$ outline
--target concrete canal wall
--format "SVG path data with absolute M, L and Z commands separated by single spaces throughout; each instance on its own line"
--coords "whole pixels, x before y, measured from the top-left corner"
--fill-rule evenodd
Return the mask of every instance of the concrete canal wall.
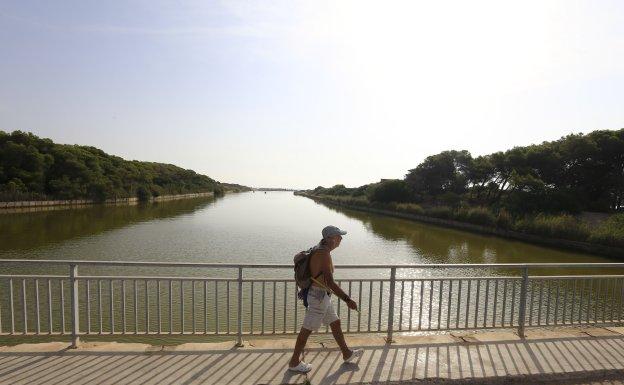
M 0 210 L 5 209 L 25 208 L 36 207 L 61 206 L 74 206 L 94 204 L 131 204 L 139 202 L 137 197 L 131 197 L 127 198 L 108 199 L 103 202 L 98 202 L 86 199 L 74 200 L 54 200 L 30 201 L 0 202 Z M 173 195 L 164 195 L 150 198 L 149 201 L 166 201 L 171 200 L 213 196 L 214 192 L 207 192 L 203 193 L 197 193 Z

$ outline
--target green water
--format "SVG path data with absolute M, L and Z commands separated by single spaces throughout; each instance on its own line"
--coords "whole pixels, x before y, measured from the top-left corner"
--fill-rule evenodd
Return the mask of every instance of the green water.
M 542 247 L 520 242 L 448 229 L 384 216 L 328 207 L 288 192 L 231 194 L 216 200 L 210 198 L 183 200 L 131 206 L 103 206 L 0 215 L 0 259 L 57 259 L 254 263 L 291 263 L 293 254 L 316 243 L 320 237 L 320 229 L 329 223 L 348 230 L 340 248 L 333 253 L 335 264 L 368 263 L 402 264 L 417 263 L 497 263 L 520 262 L 605 262 L 611 260 L 603 257 Z
M 605 257 L 565 251 L 366 213 L 329 207 L 288 192 L 229 194 L 222 198 L 202 198 L 129 206 L 100 206 L 19 213 L 0 214 L 0 259 L 40 259 L 184 262 L 270 263 L 290 264 L 295 253 L 318 242 L 322 227 L 332 224 L 348 231 L 340 247 L 332 253 L 335 264 L 490 263 L 553 262 L 613 262 Z M 271 330 L 274 317 L 277 330 L 296 331 L 304 315 L 300 304 L 295 313 L 295 285 L 277 287 L 276 314 L 271 309 L 272 288 L 267 284 L 264 302 L 260 285 L 246 282 L 243 302 L 245 328 L 261 329 L 260 310 L 263 302 L 267 305 L 265 330 Z M 197 296 L 195 321 L 198 329 L 225 331 L 227 320 L 227 285 L 223 282 L 217 291 L 212 282 L 205 289 L 200 281 L 195 288 L 188 281 L 182 289 L 185 293 L 185 331 L 192 325 L 192 294 Z M 162 302 L 162 324 L 164 331 L 169 327 L 168 286 L 165 280 L 157 293 L 156 281 L 150 281 L 149 320 L 145 316 L 145 283 L 139 280 L 137 291 L 138 314 L 136 324 L 134 320 L 133 280 L 128 280 L 126 290 L 128 330 L 148 324 L 151 332 L 158 329 L 156 299 Z M 109 274 L 235 278 L 238 271 L 231 269 L 129 267 L 80 267 L 79 275 L 96 275 Z M 102 282 L 102 326 L 98 321 L 97 282 L 91 280 L 89 299 L 91 329 L 109 331 L 110 286 L 106 280 Z M 466 270 L 449 272 L 441 269 L 398 270 L 397 277 L 414 278 L 450 275 L 485 275 L 494 276 L 517 275 L 517 271 L 507 270 L 472 271 Z M 0 263 L 0 273 L 46 274 L 67 273 L 66 268 L 37 265 L 24 266 Z M 338 269 L 335 278 L 388 278 L 388 270 L 356 270 Z M 244 278 L 292 278 L 292 269 L 274 270 L 245 270 Z M 0 303 L 2 327 L 6 333 L 9 305 L 7 280 L 0 281 Z M 52 281 L 53 330 L 60 327 L 60 283 Z M 176 281 L 173 285 L 172 323 L 173 329 L 180 328 L 180 286 Z M 28 280 L 26 285 L 29 331 L 34 329 L 35 310 L 32 303 L 35 296 L 34 281 Z M 120 330 L 122 282 L 115 280 L 113 290 L 116 332 Z M 21 320 L 21 282 L 14 281 L 14 299 L 17 331 Z M 232 281 L 229 300 L 231 331 L 235 330 L 236 314 L 236 283 Z M 43 280 L 39 289 L 43 331 L 49 321 L 46 314 L 47 288 Z M 86 323 L 86 282 L 82 281 L 80 285 L 82 331 Z M 387 309 L 374 313 L 376 302 L 371 305 L 374 323 L 376 316 L 385 323 Z M 69 289 L 65 286 L 66 326 L 69 330 Z M 380 287 L 371 285 L 375 302 L 381 290 L 387 296 L 388 286 Z M 542 270 L 531 273 L 586 273 L 590 271 Z M 251 291 L 254 292 L 255 319 L 250 319 Z M 168 341 L 178 342 L 188 337 L 162 337 Z M 366 297 L 369 289 L 366 282 L 360 296 Z M 352 293 L 356 298 L 361 289 L 355 285 Z M 219 326 L 214 318 L 219 308 Z M 440 289 L 431 285 L 434 294 Z M 405 292 L 412 288 L 408 281 Z M 369 305 L 364 297 L 363 307 Z M 606 272 L 602 269 L 590 272 Z

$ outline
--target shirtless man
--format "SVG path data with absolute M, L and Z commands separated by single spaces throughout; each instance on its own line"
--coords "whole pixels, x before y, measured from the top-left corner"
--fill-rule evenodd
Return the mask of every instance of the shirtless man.
M 308 305 L 302 327 L 298 335 L 294 351 L 289 364 L 289 370 L 305 373 L 311 370 L 311 365 L 300 360 L 301 354 L 312 331 L 317 331 L 322 324 L 329 325 L 333 335 L 342 352 L 344 362 L 352 362 L 363 353 L 362 349 L 350 350 L 347 345 L 341 327 L 340 321 L 331 302 L 330 294 L 319 285 L 313 282 L 307 296 Z M 334 226 L 327 226 L 322 231 L 323 238 L 310 258 L 309 264 L 311 275 L 328 287 L 353 310 L 357 310 L 357 305 L 335 282 L 333 278 L 334 268 L 330 252 L 339 246 L 345 232 Z

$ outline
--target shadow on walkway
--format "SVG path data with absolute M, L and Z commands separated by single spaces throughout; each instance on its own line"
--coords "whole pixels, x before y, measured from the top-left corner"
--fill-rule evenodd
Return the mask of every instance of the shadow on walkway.
M 376 383 L 422 379 L 473 380 L 477 383 L 552 383 L 540 381 L 558 381 L 563 378 L 570 380 L 606 376 L 624 376 L 624 336 L 567 338 L 486 342 L 425 343 L 367 346 L 361 359 L 356 364 L 343 364 L 339 350 L 316 348 L 306 350 L 306 359 L 315 367 L 308 377 L 312 385 Z M 288 372 L 286 366 L 291 349 L 240 348 L 184 351 L 131 352 L 68 350 L 53 352 L 0 352 L 0 384 L 213 384 L 280 384 L 303 383 L 306 377 Z

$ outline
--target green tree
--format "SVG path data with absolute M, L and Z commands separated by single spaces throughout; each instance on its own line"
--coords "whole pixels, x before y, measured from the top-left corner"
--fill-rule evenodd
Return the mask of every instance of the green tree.
M 380 182 L 371 186 L 368 191 L 368 197 L 371 202 L 380 202 L 384 203 L 393 202 L 406 202 L 410 200 L 411 195 L 409 190 L 405 181 L 393 179 L 394 180 L 383 180 Z

